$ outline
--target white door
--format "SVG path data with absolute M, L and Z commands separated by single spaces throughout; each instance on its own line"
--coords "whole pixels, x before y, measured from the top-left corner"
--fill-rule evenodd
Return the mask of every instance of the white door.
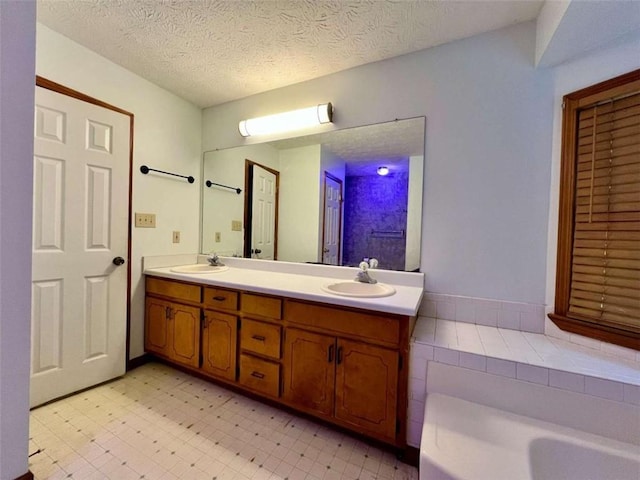
M 128 258 L 129 162 L 130 117 L 126 115 L 41 88 L 36 86 L 35 109 L 32 314 L 31 406 L 35 406 L 121 375 L 125 372 L 127 283 L 127 265 L 116 265 L 115 257 Z
M 341 242 L 342 182 L 337 178 L 325 172 L 324 193 L 323 241 L 323 247 L 322 262 L 326 264 L 339 265 L 340 247 Z
M 276 175 L 254 163 L 253 167 L 252 204 L 252 223 L 251 240 L 252 258 L 257 258 L 273 260 L 275 253 L 275 231 L 276 209 Z

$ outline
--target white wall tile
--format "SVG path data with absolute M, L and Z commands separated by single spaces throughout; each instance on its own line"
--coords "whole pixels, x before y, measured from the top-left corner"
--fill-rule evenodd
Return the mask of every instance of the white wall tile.
M 425 405 L 424 401 L 409 400 L 408 405 L 408 419 L 414 421 L 423 422 L 424 416 Z
M 520 329 L 524 331 L 536 333 L 544 333 L 544 316 L 539 313 L 540 312 L 520 312 Z
M 501 309 L 498 314 L 497 325 L 500 328 L 504 328 L 516 330 L 520 330 L 520 312 L 516 310 Z
M 584 393 L 585 387 L 585 377 L 582 375 L 559 370 L 549 369 L 549 384 L 551 387 L 555 387 L 580 393 Z
M 511 361 L 488 357 L 487 360 L 486 371 L 491 374 L 513 378 L 516 378 L 516 363 Z
M 456 366 L 459 364 L 459 352 L 454 350 L 447 349 L 445 348 L 435 347 L 434 352 L 434 358 L 436 362 L 443 363 Z
M 494 306 L 477 306 L 475 314 L 475 323 L 481 325 L 496 327 L 498 319 L 498 309 Z
M 640 386 L 632 385 L 628 384 L 624 384 L 623 388 L 624 392 L 624 402 L 629 403 L 640 406 Z
M 461 297 L 456 299 L 455 310 L 455 319 L 459 322 L 474 323 L 475 319 L 475 304 L 473 300 L 465 297 Z
M 549 372 L 547 368 L 532 365 L 528 365 L 520 363 L 517 363 L 517 368 L 516 379 L 522 380 L 533 383 L 544 385 L 548 385 L 549 379 Z
M 461 367 L 473 369 L 473 370 L 486 371 L 486 367 L 487 359 L 485 356 L 471 353 L 460 352 L 459 357 L 459 366 Z
M 436 317 L 439 319 L 451 320 L 455 320 L 455 303 L 451 301 L 436 301 Z
M 585 379 L 585 393 L 607 399 L 619 401 L 623 401 L 624 397 L 624 393 L 623 384 L 618 382 L 587 376 Z
M 409 394 L 409 398 L 414 400 L 423 401 L 426 395 L 426 380 L 421 380 L 413 378 L 409 378 L 408 384 Z
M 436 302 L 432 300 L 423 297 L 419 310 L 418 314 L 422 316 L 432 317 L 436 318 Z
M 409 421 L 407 423 L 407 443 L 411 446 L 418 448 L 420 447 L 420 443 L 423 425 L 423 422 Z

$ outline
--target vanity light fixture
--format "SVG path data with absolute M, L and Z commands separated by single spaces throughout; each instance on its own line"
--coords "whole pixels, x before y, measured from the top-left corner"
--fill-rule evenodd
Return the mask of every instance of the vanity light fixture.
M 260 117 L 239 121 L 239 130 L 241 135 L 245 137 L 256 135 L 260 135 L 284 132 L 286 131 L 307 128 L 332 122 L 333 109 L 331 103 L 326 103 L 306 108 Z
M 382 176 L 386 176 L 389 172 L 389 168 L 386 166 L 381 166 L 377 168 L 377 171 L 378 175 Z

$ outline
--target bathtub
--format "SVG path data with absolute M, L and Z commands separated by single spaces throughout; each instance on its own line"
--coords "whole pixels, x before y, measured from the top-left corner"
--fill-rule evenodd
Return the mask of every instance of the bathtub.
M 427 396 L 420 450 L 420 480 L 640 480 L 640 446 L 515 414 L 441 394 L 435 393 Z

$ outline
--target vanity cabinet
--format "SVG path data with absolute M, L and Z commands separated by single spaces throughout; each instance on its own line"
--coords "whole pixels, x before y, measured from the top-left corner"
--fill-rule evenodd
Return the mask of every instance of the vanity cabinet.
M 371 344 L 372 341 L 384 344 L 396 338 L 393 324 L 387 325 L 388 329 L 379 331 L 368 329 L 369 324 L 379 322 L 387 323 L 388 319 L 359 312 L 340 310 L 291 300 L 286 303 L 286 317 L 289 322 L 300 324 L 295 328 L 287 328 L 285 337 L 283 397 L 287 402 L 308 412 L 326 416 L 356 430 L 390 441 L 396 439 L 400 355 L 397 349 L 393 349 Z M 302 330 L 306 324 L 308 329 L 340 331 L 339 336 Z M 350 340 L 349 336 L 368 337 L 368 342 Z
M 415 318 L 313 302 L 148 276 L 146 282 L 145 347 L 147 351 L 207 376 L 359 433 L 402 448 L 406 447 L 407 373 L 403 366 L 408 354 L 408 340 Z
M 157 353 L 179 363 L 194 367 L 199 366 L 200 324 L 200 309 L 195 307 L 169 301 L 148 297 L 146 303 L 145 349 Z

